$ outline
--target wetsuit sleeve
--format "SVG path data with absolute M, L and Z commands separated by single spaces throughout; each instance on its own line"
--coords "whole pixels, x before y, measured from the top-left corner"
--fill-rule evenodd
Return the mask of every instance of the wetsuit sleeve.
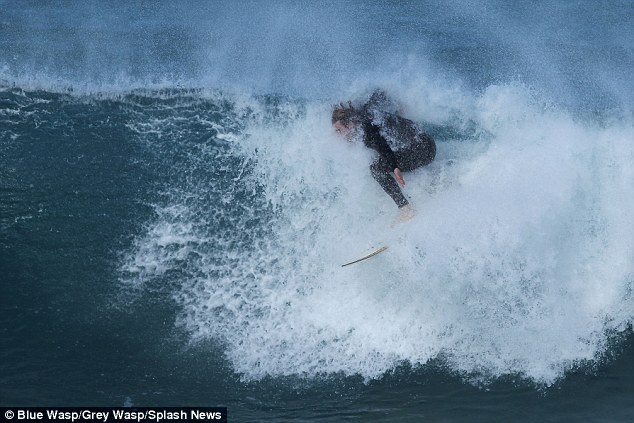
M 373 178 L 377 181 L 386 193 L 391 197 L 398 207 L 401 207 L 408 204 L 407 200 L 404 196 L 398 184 L 392 175 L 393 170 L 398 167 L 396 156 L 385 139 L 380 133 L 378 128 L 370 123 L 366 123 L 364 129 L 365 133 L 365 137 L 364 141 L 367 146 L 376 150 L 379 154 L 379 158 L 373 162 L 370 167 Z
M 408 201 L 403 194 L 398 184 L 392 175 L 391 171 L 387 169 L 381 158 L 377 159 L 370 167 L 373 178 L 378 182 L 383 189 L 393 200 L 399 208 L 408 204 Z
M 397 161 L 394 153 L 385 139 L 380 133 L 379 128 L 368 121 L 364 126 L 365 140 L 364 139 L 366 146 L 372 148 L 378 152 L 382 160 L 389 166 L 391 171 L 398 167 Z

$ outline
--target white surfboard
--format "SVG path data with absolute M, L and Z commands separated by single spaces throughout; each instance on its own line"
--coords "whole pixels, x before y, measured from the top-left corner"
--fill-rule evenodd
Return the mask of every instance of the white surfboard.
M 344 264 L 342 264 L 342 268 L 343 267 L 360 262 L 375 256 L 388 249 L 388 247 L 386 246 L 382 246 L 382 247 L 375 249 L 367 254 L 359 258 Z

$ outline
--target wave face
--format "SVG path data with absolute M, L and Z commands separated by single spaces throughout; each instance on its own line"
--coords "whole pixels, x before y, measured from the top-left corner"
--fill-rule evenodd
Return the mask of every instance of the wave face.
M 126 174 L 122 195 L 144 203 L 130 219 L 138 223 L 130 241 L 118 243 L 116 270 L 110 277 L 124 304 L 155 296 L 178 305 L 177 327 L 195 341 L 210 340 L 221 348 L 233 369 L 247 380 L 284 376 L 356 375 L 376 380 L 403 363 L 422 367 L 433 361 L 478 383 L 516 374 L 540 384 L 552 385 L 569 371 L 604 359 L 618 337 L 631 331 L 634 308 L 634 142 L 632 34 L 625 11 L 633 12 L 629 1 L 597 9 L 594 2 L 509 6 L 502 2 L 401 2 L 383 5 L 360 2 L 249 4 L 192 2 L 187 6 L 89 2 L 68 9 L 33 2 L 21 8 L 4 1 L 0 47 L 0 139 L 5 150 L 27 162 L 36 146 L 22 142 L 41 130 L 60 145 L 38 145 L 37 149 L 68 150 L 71 161 L 60 159 L 59 171 L 85 157 L 72 149 L 109 139 L 122 147 L 121 166 L 104 172 L 102 184 Z M 408 174 L 406 192 L 418 214 L 411 222 L 389 230 L 396 208 L 369 175 L 370 150 L 340 140 L 330 126 L 330 106 L 337 100 L 361 98 L 377 85 L 383 88 L 438 141 L 438 156 L 432 165 Z M 339 265 L 379 241 L 387 241 L 390 250 L 369 261 L 343 269 Z M 8 166 L 6 176 L 19 185 Z

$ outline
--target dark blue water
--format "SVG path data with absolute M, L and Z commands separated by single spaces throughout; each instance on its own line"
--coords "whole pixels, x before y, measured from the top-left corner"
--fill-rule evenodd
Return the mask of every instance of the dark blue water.
M 434 2 L 300 2 L 50 3 L 0 0 L 0 405 L 114 406 L 187 405 L 228 406 L 231 421 L 628 421 L 634 419 L 634 307 L 633 122 L 634 8 L 631 2 Z M 362 98 L 379 85 L 438 141 L 438 157 L 431 166 L 407 175 L 406 191 L 418 217 L 400 228 L 388 229 L 397 211 L 368 173 L 369 152 L 340 141 L 330 126 L 330 106 L 337 101 Z M 389 242 L 389 251 L 357 267 L 338 267 L 379 239 Z

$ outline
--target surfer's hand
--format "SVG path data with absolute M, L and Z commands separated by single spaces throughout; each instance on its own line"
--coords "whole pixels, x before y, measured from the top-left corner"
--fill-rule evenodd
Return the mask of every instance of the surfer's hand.
M 405 186 L 405 182 L 402 176 L 401 172 L 399 168 L 395 168 L 394 171 L 394 173 L 396 180 L 401 187 L 403 187 Z
M 405 222 L 413 218 L 415 214 L 415 212 L 411 207 L 409 204 L 406 205 L 399 208 L 399 213 L 398 217 L 394 220 L 390 226 L 392 228 L 394 228 L 397 224 Z

